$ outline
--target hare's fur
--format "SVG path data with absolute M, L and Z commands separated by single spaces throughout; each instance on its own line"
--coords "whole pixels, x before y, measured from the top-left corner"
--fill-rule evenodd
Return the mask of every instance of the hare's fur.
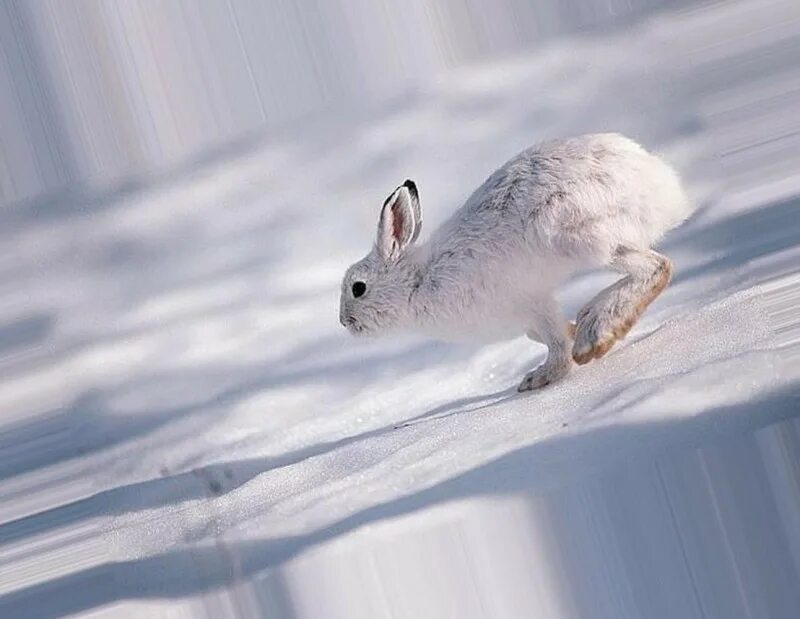
M 354 333 L 371 333 L 393 328 L 410 328 L 441 337 L 475 336 L 495 339 L 523 334 L 548 346 L 547 361 L 524 378 L 519 390 L 539 388 L 567 376 L 574 362 L 583 364 L 606 353 L 630 329 L 647 306 L 667 286 L 673 269 L 669 260 L 651 249 L 666 232 L 678 225 L 693 211 L 673 168 L 629 139 L 617 134 L 596 134 L 546 142 L 523 151 L 494 172 L 425 243 L 416 244 L 422 221 L 416 186 L 408 180 L 388 197 L 381 212 L 377 241 L 370 254 L 349 269 L 342 283 L 340 321 Z M 562 315 L 553 293 L 576 269 L 606 267 L 622 273 L 625 277 L 601 292 L 580 311 L 573 327 Z M 356 298 L 352 288 L 355 281 L 366 283 L 366 292 Z

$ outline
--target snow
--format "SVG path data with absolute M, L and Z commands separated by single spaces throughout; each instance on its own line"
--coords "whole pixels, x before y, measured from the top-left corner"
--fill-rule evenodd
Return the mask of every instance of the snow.
M 796 130 L 797 72 L 790 58 L 755 54 L 738 66 L 735 59 L 755 47 L 788 45 L 796 29 L 776 26 L 769 38 L 708 42 L 712 35 L 768 19 L 745 11 L 743 3 L 657 17 L 612 34 L 558 40 L 538 52 L 457 70 L 368 117 L 337 124 L 324 119 L 247 152 L 99 205 L 41 221 L 17 221 L 3 230 L 4 324 L 21 325 L 23 347 L 9 345 L 0 387 L 6 425 L 2 442 L 0 557 L 0 607 L 5 617 L 70 612 L 178 613 L 185 603 L 220 604 L 209 616 L 259 609 L 299 616 L 509 616 L 536 607 L 547 617 L 588 616 L 635 616 L 649 583 L 624 563 L 636 555 L 586 531 L 581 515 L 625 504 L 657 524 L 653 461 L 675 495 L 695 482 L 687 461 L 755 435 L 761 459 L 778 458 L 747 490 L 771 479 L 772 521 L 781 523 L 787 553 L 736 562 L 743 603 L 756 616 L 790 616 L 791 576 L 800 574 L 797 516 L 797 455 L 797 374 L 787 361 L 789 334 L 775 331 L 777 306 L 795 290 L 800 253 L 800 153 Z M 622 345 L 559 384 L 533 394 L 517 395 L 516 383 L 545 353 L 524 339 L 486 345 L 448 344 L 411 337 L 353 340 L 337 322 L 339 277 L 369 247 L 384 194 L 406 176 L 420 186 L 427 234 L 500 162 L 535 140 L 592 130 L 621 130 L 664 154 L 680 168 L 701 211 L 661 246 L 676 265 L 677 277 Z M 561 292 L 570 314 L 611 279 L 608 274 L 584 273 Z M 702 564 L 701 541 L 679 559 L 670 540 L 633 532 L 669 565 Z M 693 580 L 700 610 L 721 617 L 710 611 L 727 585 L 701 573 Z M 774 586 L 774 605 L 762 594 L 755 567 L 785 574 Z M 570 532 L 572 549 L 551 547 L 557 525 Z M 675 514 L 684 506 L 701 523 L 710 513 L 679 497 Z M 746 472 L 747 448 L 723 460 Z M 586 585 L 569 595 L 559 570 Z M 654 607 L 694 617 L 659 598 Z M 454 549 L 466 549 L 464 561 L 443 559 Z M 231 586 L 223 600 L 203 592 Z M 739 553 L 735 536 L 724 552 Z M 665 591 L 690 586 L 677 579 Z

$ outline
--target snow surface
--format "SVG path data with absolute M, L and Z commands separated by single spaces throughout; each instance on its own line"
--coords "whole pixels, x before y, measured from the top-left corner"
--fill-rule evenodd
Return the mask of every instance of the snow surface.
M 328 573 L 307 562 L 302 587 L 290 572 L 325 544 L 344 543 L 371 527 L 401 538 L 415 516 L 414 537 L 479 508 L 513 516 L 515 497 L 546 495 L 622 465 L 764 427 L 797 415 L 797 384 L 771 309 L 769 292 L 792 286 L 800 259 L 800 148 L 796 10 L 787 2 L 766 17 L 744 2 L 658 17 L 611 35 L 561 40 L 529 55 L 455 71 L 363 118 L 315 121 L 248 152 L 67 215 L 12 223 L 3 230 L 4 322 L 14 326 L 23 345 L 7 344 L 8 367 L 0 381 L 5 420 L 0 498 L 0 560 L 0 605 L 6 617 L 119 608 L 122 600 L 146 617 L 216 587 L 282 573 L 297 616 L 321 616 L 303 602 L 303 591 L 322 596 Z M 499 163 L 536 140 L 600 129 L 622 131 L 667 156 L 682 172 L 700 211 L 661 246 L 676 265 L 676 279 L 620 347 L 551 388 L 522 396 L 514 391 L 521 377 L 544 358 L 544 350 L 523 339 L 485 345 L 448 344 L 404 337 L 363 341 L 350 338 L 337 322 L 339 278 L 369 247 L 384 194 L 407 176 L 419 184 L 428 234 Z M 563 289 L 563 304 L 571 314 L 613 276 L 589 272 Z M 390 616 L 387 610 L 349 607 L 363 616 Z M 324 566 L 357 568 L 357 559 L 350 559 Z M 546 616 L 571 616 L 554 605 Z

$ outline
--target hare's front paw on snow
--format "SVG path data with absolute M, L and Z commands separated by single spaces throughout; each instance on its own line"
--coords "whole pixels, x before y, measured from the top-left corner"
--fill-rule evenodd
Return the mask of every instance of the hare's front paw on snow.
M 518 386 L 518 391 L 521 392 L 536 390 L 559 381 L 565 377 L 570 371 L 570 364 L 568 363 L 552 364 L 544 363 L 531 372 L 529 372 Z
M 583 309 L 578 316 L 572 355 L 575 362 L 582 365 L 594 359 L 598 359 L 603 356 L 613 347 L 617 340 L 624 338 L 634 322 L 633 320 L 624 320 L 601 307 L 590 306 Z

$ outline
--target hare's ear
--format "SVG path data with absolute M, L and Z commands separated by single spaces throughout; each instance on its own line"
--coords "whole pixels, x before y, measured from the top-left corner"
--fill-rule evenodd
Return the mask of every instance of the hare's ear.
M 417 189 L 413 181 L 407 180 L 396 189 L 385 201 L 382 209 L 378 228 L 377 247 L 383 258 L 388 261 L 396 260 L 405 249 L 416 240 L 421 229 L 422 221 Z

